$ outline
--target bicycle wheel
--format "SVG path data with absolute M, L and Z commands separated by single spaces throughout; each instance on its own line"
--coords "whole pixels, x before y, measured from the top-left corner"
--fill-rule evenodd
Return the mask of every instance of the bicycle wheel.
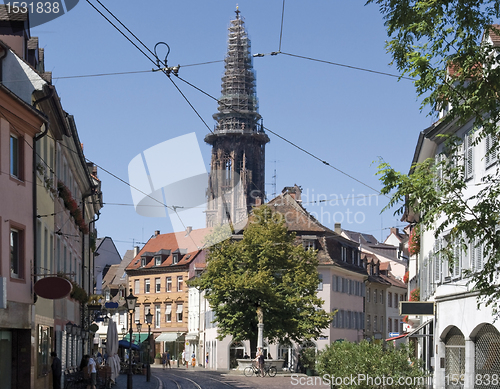
M 254 374 L 254 370 L 253 368 L 249 366 L 244 369 L 244 374 L 246 377 L 250 377 Z
M 268 369 L 268 375 L 271 377 L 275 377 L 277 373 L 277 371 L 276 367 L 272 366 Z

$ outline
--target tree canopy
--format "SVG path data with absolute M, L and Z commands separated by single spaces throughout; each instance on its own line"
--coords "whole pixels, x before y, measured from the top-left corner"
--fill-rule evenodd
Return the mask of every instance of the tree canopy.
M 431 116 L 437 110 L 447 113 L 438 121 L 456 128 L 468 122 L 474 122 L 473 146 L 486 139 L 489 145 L 485 158 L 498 155 L 500 107 L 498 97 L 500 86 L 500 68 L 498 64 L 500 26 L 496 24 L 500 16 L 500 1 L 454 0 L 441 1 L 391 0 L 369 0 L 367 4 L 371 3 L 378 4 L 385 19 L 389 37 L 387 48 L 401 74 L 413 77 L 417 92 L 423 99 L 424 106 L 430 107 Z M 399 214 L 410 208 L 420 216 L 421 231 L 432 230 L 436 237 L 446 230 L 451 230 L 451 238 L 442 251 L 450 262 L 454 262 L 451 244 L 465 248 L 472 242 L 481 242 L 484 256 L 487 260 L 482 270 L 470 275 L 475 286 L 480 292 L 480 301 L 492 306 L 496 313 L 500 292 L 497 285 L 498 268 L 500 261 L 500 236 L 498 232 L 500 209 L 499 195 L 500 191 L 498 164 L 488 170 L 481 183 L 476 186 L 474 194 L 465 199 L 464 193 L 467 186 L 464 174 L 464 164 L 463 141 L 451 133 L 440 135 L 446 146 L 446 157 L 440 160 L 429 160 L 412 165 L 410 174 L 401 174 L 384 161 L 379 165 L 379 175 L 384 186 L 382 193 L 392 195 L 388 207 L 396 207 Z
M 219 339 L 229 334 L 235 341 L 250 340 L 255 346 L 257 334 L 257 307 L 263 310 L 264 336 L 271 342 L 299 341 L 318 337 L 323 329 L 328 327 L 332 316 L 321 308 L 323 301 L 316 296 L 319 283 L 316 252 L 306 250 L 295 242 L 295 234 L 288 231 L 281 214 L 271 212 L 270 208 L 265 205 L 255 209 L 241 239 L 227 239 L 219 242 L 218 236 L 222 231 L 217 231 L 208 239 L 216 243 L 209 246 L 206 269 L 201 276 L 191 281 L 190 285 L 201 289 L 215 314 Z

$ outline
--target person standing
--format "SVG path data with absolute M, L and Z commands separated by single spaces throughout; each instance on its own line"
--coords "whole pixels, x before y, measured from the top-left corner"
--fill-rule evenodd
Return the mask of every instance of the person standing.
M 188 368 L 189 364 L 188 358 L 189 360 L 188 352 L 184 349 L 182 353 L 182 359 L 183 363 L 187 364 L 186 365 L 186 368 Z
M 97 379 L 97 373 L 96 364 L 95 360 L 91 357 L 87 355 L 88 361 L 88 363 L 87 367 L 90 380 L 88 384 L 87 389 L 96 389 Z
M 262 350 L 263 349 L 259 347 L 256 356 L 255 361 L 257 362 L 257 366 L 259 370 L 259 375 L 260 373 L 261 377 L 264 377 L 265 373 L 264 369 L 264 365 L 265 359 L 264 354 Z
M 166 352 L 163 352 L 162 355 L 162 359 L 161 357 L 162 361 L 163 369 L 164 370 L 166 366 L 166 359 L 167 355 Z
M 52 362 L 51 367 L 52 373 L 53 385 L 53 389 L 61 389 L 61 383 L 62 369 L 61 360 L 57 357 L 57 353 L 54 351 L 51 352 Z
M 209 354 L 210 353 L 206 352 L 206 368 L 208 368 L 209 364 Z

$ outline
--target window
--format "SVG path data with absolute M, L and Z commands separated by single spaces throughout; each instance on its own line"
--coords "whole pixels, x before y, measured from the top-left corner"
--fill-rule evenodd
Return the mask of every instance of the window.
M 136 324 L 139 320 L 140 322 L 140 307 L 138 306 L 135 307 L 134 318 L 134 322 L 136 322 Z
M 380 332 L 384 333 L 384 324 L 385 326 L 384 316 L 381 316 L 380 319 L 380 329 L 379 327 Z
M 378 328 L 377 325 L 378 324 L 377 321 L 377 316 L 374 316 L 374 322 L 373 331 L 376 332 Z
M 473 163 L 473 131 L 471 130 L 465 135 L 464 144 L 464 151 L 465 173 L 465 180 L 469 179 L 473 177 L 473 172 L 474 168 Z
M 347 256 L 347 248 L 343 246 L 341 246 L 341 260 L 344 262 L 346 262 Z
M 150 313 L 150 307 L 149 305 L 145 305 L 144 308 L 144 323 L 142 324 L 145 324 L 145 318 L 148 313 Z
M 332 278 L 332 291 L 335 292 L 337 291 L 337 276 L 333 275 Z
M 399 320 L 398 319 L 394 319 L 394 325 L 393 330 L 396 332 L 398 332 L 399 325 L 398 324 Z
M 145 283 L 144 292 L 146 293 L 150 293 L 150 279 L 145 279 Z
M 493 140 L 491 134 L 487 134 L 485 138 L 486 145 L 485 156 L 486 167 L 488 167 L 493 164 L 497 161 L 497 152 L 496 148 L 493 148 Z
M 319 282 L 317 290 L 320 291 L 324 290 L 323 289 L 323 275 L 321 274 L 319 274 Z
M 166 280 L 166 292 L 171 292 L 172 290 L 172 279 L 171 277 L 167 277 Z
M 388 332 L 391 333 L 392 331 L 392 319 L 389 318 L 388 321 Z
M 177 315 L 177 322 L 182 322 L 183 318 L 183 305 L 181 304 L 177 304 L 176 317 Z
M 388 292 L 387 297 L 388 307 L 392 307 L 392 293 L 390 292 Z
M 377 303 L 377 290 L 375 289 L 373 293 L 373 302 L 376 303 Z
M 12 228 L 10 231 L 10 256 L 11 276 L 17 278 L 23 278 L 23 254 L 22 250 L 23 246 L 23 231 L 16 229 Z
M 312 239 L 304 239 L 303 237 L 303 246 L 305 250 L 315 250 L 316 248 L 316 241 Z
M 380 291 L 380 293 L 379 300 L 381 304 L 385 304 L 384 303 L 383 291 Z
M 134 280 L 134 291 L 135 295 L 141 294 L 140 293 L 140 280 Z
M 49 352 L 51 343 L 50 332 L 50 327 L 46 326 L 38 325 L 38 341 L 37 374 L 39 377 L 48 375 L 50 370 L 50 363 Z
M 183 276 L 178 276 L 177 279 L 177 291 L 182 291 L 183 285 Z
M 110 301 L 111 297 L 110 291 L 111 290 L 107 289 L 105 291 L 105 299 L 106 301 Z
M 171 304 L 167 304 L 166 307 L 165 315 L 166 317 L 166 322 L 168 323 L 172 321 L 172 316 L 171 311 L 172 313 L 172 308 Z
M 173 264 L 177 264 L 179 260 L 179 256 L 178 253 L 174 253 L 173 256 Z
M 155 278 L 155 293 L 160 293 L 161 291 L 161 282 L 160 278 Z
M 21 153 L 22 149 L 22 138 L 19 138 L 11 133 L 10 138 L 10 172 L 11 176 L 15 177 L 21 180 L 23 179 L 22 174 L 22 157 Z
M 367 319 L 366 324 L 367 322 L 366 328 L 369 332 L 371 329 L 371 316 L 369 315 L 367 315 Z
M 141 257 L 141 267 L 144 267 L 146 264 L 146 259 L 145 257 Z
M 368 288 L 367 297 L 368 302 L 372 301 L 370 300 L 371 298 L 371 288 Z
M 155 259 L 155 266 L 160 266 L 162 261 L 161 260 L 161 256 L 156 256 Z
M 160 328 L 161 320 L 161 310 L 160 305 L 155 305 L 155 328 Z
M 398 306 L 398 294 L 395 293 L 394 296 L 394 307 L 397 308 L 398 308 L 399 304 Z

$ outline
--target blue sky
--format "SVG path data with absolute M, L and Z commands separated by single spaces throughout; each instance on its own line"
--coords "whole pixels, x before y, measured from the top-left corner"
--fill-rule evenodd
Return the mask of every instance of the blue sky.
M 45 69 L 52 72 L 64 109 L 74 115 L 86 157 L 128 182 L 128 163 L 139 153 L 159 143 L 195 131 L 207 170 L 210 162 L 210 147 L 202 141 L 208 130 L 168 79 L 160 71 L 96 77 L 57 78 L 62 77 L 151 70 L 152 64 L 85 1 L 81 1 L 70 13 L 31 30 L 33 36 L 38 36 L 45 51 Z M 280 54 L 254 59 L 260 112 L 265 126 L 340 170 L 373 188 L 380 189 L 374 162 L 380 157 L 405 173 L 409 170 L 419 132 L 433 123 L 428 110 L 420 111 L 420 102 L 411 81 Z M 101 1 L 136 35 L 151 49 L 161 40 L 170 46 L 169 65 L 181 65 L 179 76 L 213 96 L 220 97 L 223 62 L 193 66 L 186 65 L 222 60 L 227 52 L 227 29 L 235 14 L 236 2 L 227 0 L 159 1 L 135 2 L 119 0 Z M 285 6 L 281 52 L 392 74 L 398 73 L 385 49 L 386 33 L 383 20 L 377 7 L 358 0 L 317 0 L 302 2 L 287 0 Z M 304 206 L 330 228 L 338 221 L 343 228 L 373 234 L 380 240 L 387 236 L 389 227 L 403 225 L 391 212 L 379 213 L 387 202 L 386 198 L 374 195 L 375 191 L 340 173 L 269 133 L 271 141 L 266 148 L 266 177 L 268 198 L 272 198 L 275 182 L 278 193 L 285 186 L 298 185 L 303 188 Z M 97 225 L 99 236 L 112 236 L 122 256 L 136 242 L 145 242 L 155 231 L 168 232 L 172 230 L 169 218 L 147 218 L 136 214 L 133 206 L 105 204 Z M 240 0 L 238 4 L 252 43 L 252 53 L 270 53 L 279 49 L 283 0 Z M 217 103 L 193 88 L 172 78 L 208 125 L 213 129 Z M 100 169 L 104 203 L 133 204 L 129 187 Z M 189 164 L 191 154 L 187 152 L 180 164 Z M 337 201 L 314 203 L 318 198 Z

